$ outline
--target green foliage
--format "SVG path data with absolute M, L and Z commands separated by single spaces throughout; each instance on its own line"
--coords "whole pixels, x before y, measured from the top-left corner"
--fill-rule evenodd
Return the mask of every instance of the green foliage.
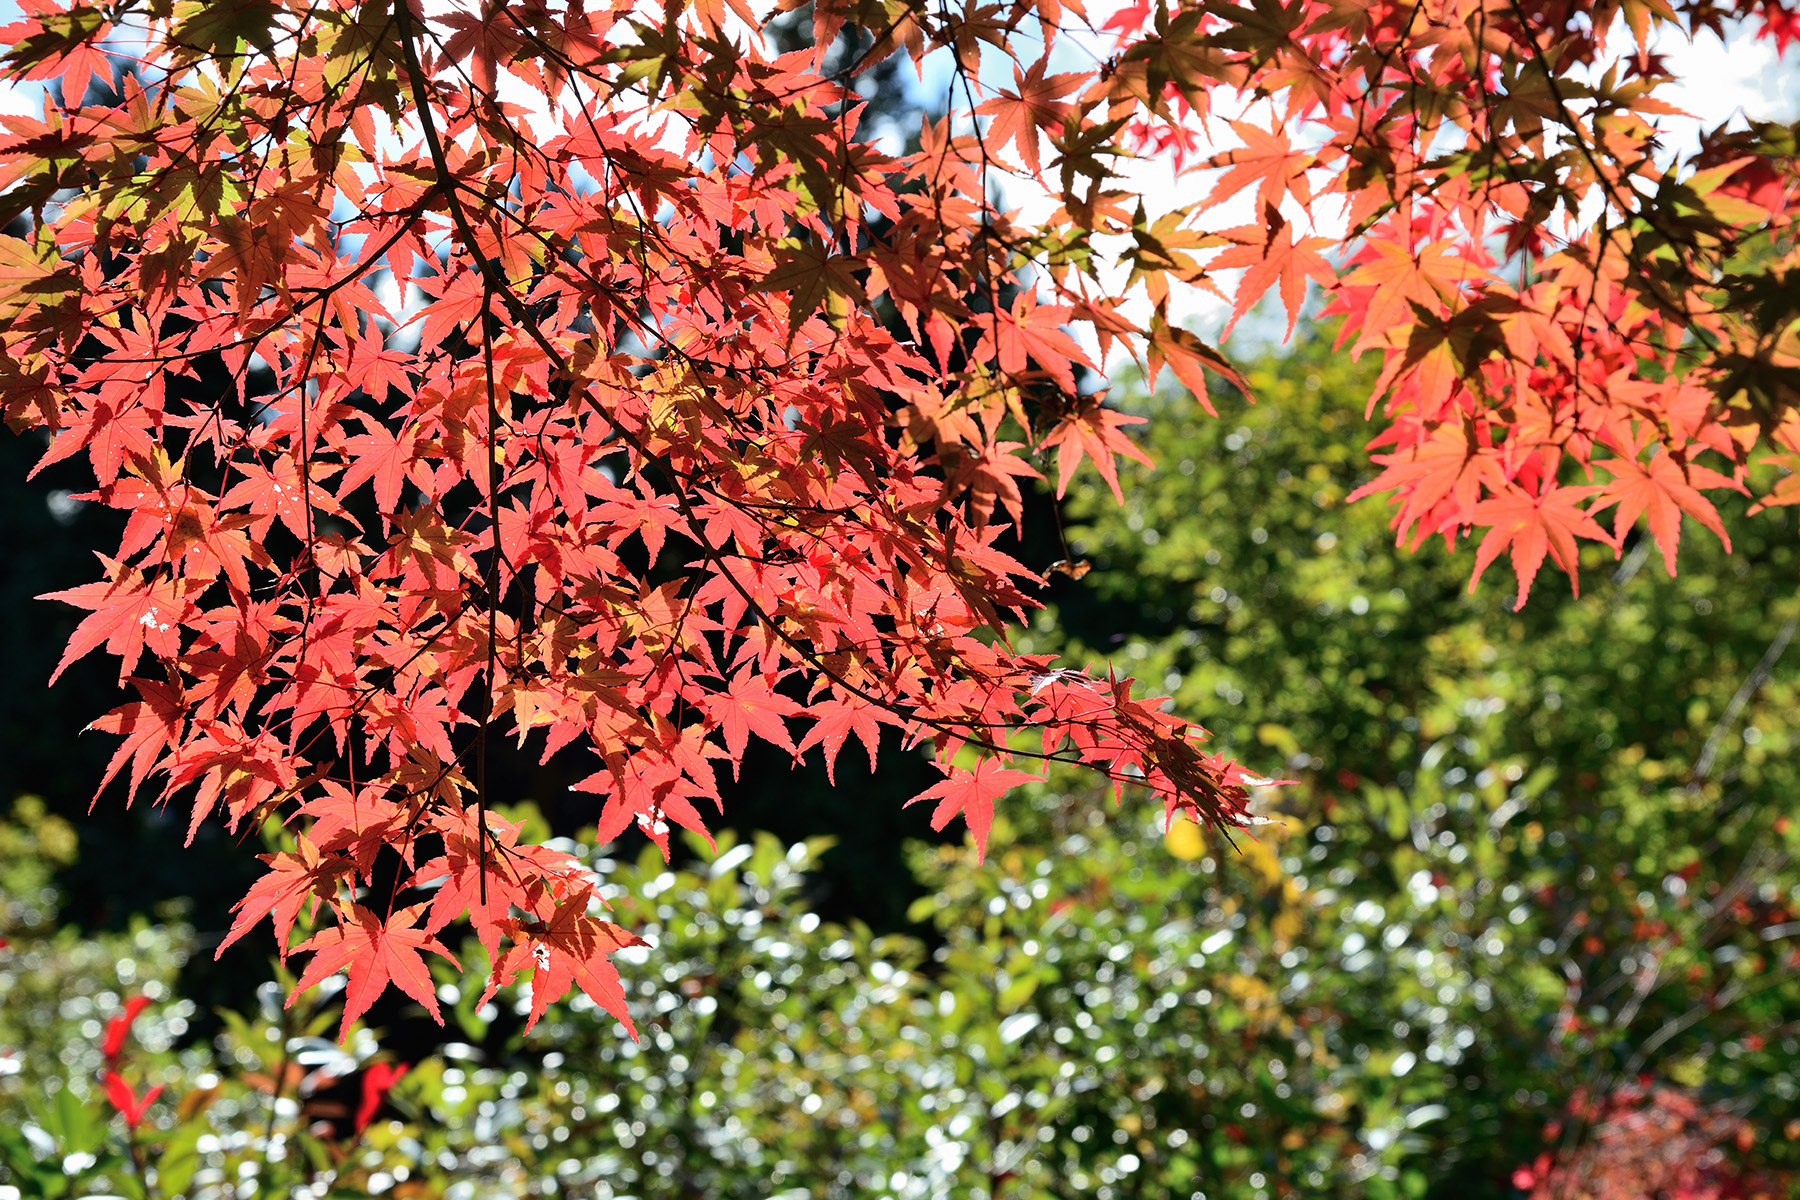
M 494 1118 L 493 1130 L 516 1156 L 504 1195 L 548 1193 L 560 1186 L 581 1195 L 808 1196 L 872 1194 L 920 1153 L 894 1124 L 906 1078 L 894 1068 L 907 1057 L 893 1042 L 894 1013 L 917 984 L 917 943 L 823 923 L 804 903 L 801 887 L 824 841 L 786 846 L 766 834 L 741 844 L 726 833 L 713 850 L 694 837 L 695 869 L 671 871 L 651 846 L 634 862 L 595 861 L 620 920 L 652 943 L 619 954 L 641 1042 L 623 1039 L 616 1021 L 583 999 L 557 1010 L 509 1053 L 527 1069 L 459 1067 L 447 1079 L 462 1103 Z M 431 1126 L 454 1129 L 453 1109 L 433 1110 Z M 479 1135 L 450 1150 L 475 1156 L 488 1138 Z
M 1132 673 L 1168 686 L 1184 711 L 1206 712 L 1227 751 L 1298 782 L 1272 797 L 1299 835 L 1283 846 L 1283 864 L 1314 910 L 1312 938 L 1289 965 L 1312 977 L 1287 1006 L 1327 1023 L 1345 1061 L 1405 1063 L 1404 1090 L 1445 1115 L 1413 1131 L 1365 1118 L 1365 1145 L 1406 1175 L 1392 1148 L 1458 1193 L 1505 1191 L 1506 1165 L 1532 1155 L 1546 1111 L 1581 1086 L 1601 1093 L 1641 1072 L 1740 1100 L 1775 1138 L 1764 1150 L 1782 1162 L 1794 1157 L 1778 1134 L 1795 1115 L 1792 1063 L 1800 1004 L 1789 940 L 1800 895 L 1790 801 L 1800 787 L 1793 675 L 1782 660 L 1799 614 L 1792 528 L 1782 512 L 1728 514 L 1733 552 L 1698 538 L 1686 549 L 1680 579 L 1666 578 L 1647 540 L 1625 546 L 1621 562 L 1591 547 L 1590 593 L 1509 613 L 1468 594 L 1438 549 L 1396 550 L 1379 509 L 1340 502 L 1363 479 L 1353 457 L 1358 369 L 1316 341 L 1250 373 L 1259 402 L 1206 419 L 1177 401 L 1152 400 L 1147 447 L 1160 466 L 1117 510 L 1094 485 L 1074 498 L 1071 537 L 1113 619 L 1140 632 L 1109 652 Z M 1068 637 L 1045 618 L 1036 641 Z
M 140 917 L 124 932 L 84 938 L 75 929 L 55 925 L 61 898 L 54 884 L 54 874 L 75 860 L 76 832 L 67 821 L 46 812 L 42 801 L 25 796 L 0 823 L 0 1006 L 0 1130 L 16 1131 L 25 1125 L 32 1104 L 54 1104 L 66 1081 L 73 1098 L 85 1100 L 94 1094 L 101 1058 L 97 1045 L 105 1019 L 118 1009 L 125 993 L 135 992 L 166 1002 L 136 1026 L 140 1041 L 163 1052 L 185 1033 L 194 1006 L 174 999 L 177 974 L 191 947 L 192 933 L 182 924 L 154 925 Z

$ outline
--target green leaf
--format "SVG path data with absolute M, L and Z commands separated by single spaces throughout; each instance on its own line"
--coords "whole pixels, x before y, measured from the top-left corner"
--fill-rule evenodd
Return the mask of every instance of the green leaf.
M 231 3 L 217 3 L 212 0 L 183 0 L 174 8 L 174 23 L 170 38 L 172 45 L 195 53 L 192 62 L 203 58 L 228 59 L 240 56 L 246 44 L 270 56 L 275 54 L 275 19 L 280 9 L 270 0 L 247 0 Z
M 97 1127 L 88 1108 L 74 1093 L 71 1087 L 65 1086 L 56 1093 L 53 1104 L 60 1139 L 65 1153 L 87 1153 L 97 1148 L 104 1137 L 104 1127 Z
M 789 313 L 790 331 L 797 328 L 824 305 L 828 321 L 835 327 L 841 325 L 852 303 L 862 303 L 866 300 L 862 287 L 855 277 L 856 260 L 847 256 L 833 255 L 827 245 L 787 237 L 775 245 L 775 267 L 761 281 L 765 290 L 790 292 Z
M 1017 978 L 998 995 L 996 1006 L 998 1012 L 1010 1014 L 1015 1011 L 1029 999 L 1037 990 L 1040 980 L 1034 972 Z
M 204 1121 L 193 1121 L 173 1131 L 163 1146 L 161 1155 L 156 1161 L 158 1191 L 165 1195 L 181 1195 L 185 1192 L 203 1161 L 203 1156 L 197 1151 L 197 1141 L 208 1130 Z

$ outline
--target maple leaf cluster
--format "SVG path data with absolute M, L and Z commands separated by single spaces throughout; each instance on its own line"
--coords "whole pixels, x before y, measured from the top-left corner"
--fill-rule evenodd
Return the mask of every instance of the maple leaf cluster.
M 1126 148 L 1092 124 L 1110 83 L 1044 72 L 1059 10 L 817 6 L 817 48 L 771 57 L 748 10 L 673 0 L 659 10 L 531 2 L 429 16 L 401 4 L 106 5 L 28 0 L 22 20 L 0 30 L 7 79 L 48 83 L 40 116 L 0 118 L 0 218 L 27 232 L 0 237 L 0 401 L 12 426 L 50 434 L 44 464 L 77 457 L 93 470 L 92 501 L 128 514 L 121 543 L 93 582 L 52 597 L 86 611 L 57 669 L 104 649 L 133 698 L 93 724 L 122 739 L 105 777 L 243 832 L 281 822 L 292 839 L 239 905 L 227 944 L 267 919 L 306 987 L 346 971 L 346 1026 L 391 985 L 436 1014 L 429 958 L 456 962 L 440 934 L 467 919 L 488 956 L 488 991 L 530 977 L 533 1019 L 575 987 L 630 1026 L 611 953 L 637 940 L 605 916 L 596 878 L 568 853 L 527 843 L 488 806 L 488 738 L 591 750 L 600 843 L 638 827 L 666 849 L 672 826 L 702 832 L 753 738 L 833 767 L 852 737 L 874 762 L 885 735 L 934 751 L 945 780 L 920 796 L 985 842 L 996 799 L 1056 761 L 1081 763 L 1160 797 L 1171 817 L 1238 823 L 1247 779 L 1131 680 L 1086 674 L 1013 649 L 1005 630 L 1033 607 L 1040 577 L 1004 550 L 1037 455 L 1055 449 L 1062 487 L 1088 461 L 1117 489 L 1116 458 L 1142 458 L 1102 395 L 1072 323 L 1126 335 L 1078 246 L 1117 206 L 1099 186 Z M 927 121 L 916 153 L 888 155 L 861 137 L 853 73 L 895 52 L 953 55 L 971 102 L 998 130 Z M 990 202 L 989 142 L 1008 138 L 1036 172 L 1041 139 L 1057 140 L 1065 213 L 1043 227 L 1022 227 Z M 1151 351 L 1197 387 L 1218 355 L 1158 315 Z M 972 69 L 978 48 L 1023 45 L 1022 28 L 1039 39 L 1039 55 L 991 97 Z M 845 21 L 870 31 L 873 46 L 849 72 L 821 73 Z M 1141 259 L 1144 280 L 1187 269 Z
M 1141 103 L 1123 118 L 1136 145 L 1182 156 L 1186 171 L 1217 180 L 1207 205 L 1235 195 L 1254 202 L 1257 219 L 1225 230 L 1186 220 L 1186 236 L 1232 243 L 1196 269 L 1243 268 L 1232 295 L 1234 322 L 1275 288 L 1293 321 L 1310 281 L 1320 285 L 1351 354 L 1378 353 L 1385 364 L 1369 406 L 1383 424 L 1370 446 L 1380 473 L 1355 495 L 1389 494 L 1401 540 L 1477 538 L 1475 579 L 1501 554 L 1511 558 L 1521 606 L 1547 556 L 1577 585 L 1582 540 L 1619 550 L 1642 523 L 1673 574 L 1684 515 L 1725 539 L 1715 502 L 1722 491 L 1747 492 L 1755 465 L 1773 464 L 1783 478 L 1759 503 L 1799 502 L 1800 422 L 1793 411 L 1797 308 L 1785 282 L 1794 266 L 1795 130 L 1763 122 L 1702 132 L 1696 153 L 1676 155 L 1688 118 L 1657 93 L 1674 80 L 1656 45 L 1704 31 L 1794 41 L 1796 10 L 1779 0 L 1607 0 L 1599 4 L 1543 0 L 1209 2 L 1173 8 L 1136 0 L 1111 18 L 1121 51 L 1110 65 Z M 1199 158 L 1209 133 L 1239 145 Z
M 434 1009 L 425 955 L 449 956 L 439 934 L 467 918 L 489 956 L 489 989 L 531 974 L 534 1012 L 575 986 L 625 1018 L 611 954 L 633 936 L 607 920 L 592 875 L 488 811 L 488 737 L 591 751 L 599 840 L 704 827 L 753 738 L 832 767 L 852 736 L 874 761 L 884 736 L 932 748 L 945 779 L 919 796 L 984 843 L 996 799 L 1055 761 L 1079 762 L 1161 798 L 1168 816 L 1242 825 L 1247 776 L 1129 680 L 1087 674 L 1014 649 L 1006 631 L 1035 605 L 1039 574 L 1005 552 L 1043 455 L 1055 450 L 1059 496 L 1086 462 L 1118 493 L 1117 460 L 1144 458 L 1100 388 L 1096 356 L 1121 348 L 1204 399 L 1208 372 L 1242 382 L 1179 318 L 1186 290 L 1229 295 L 1234 323 L 1273 290 L 1294 324 L 1310 288 L 1324 290 L 1350 352 L 1382 355 L 1371 493 L 1392 493 L 1402 538 L 1479 536 L 1474 573 L 1508 555 L 1523 599 L 1546 557 L 1576 578 L 1582 539 L 1616 552 L 1641 522 L 1673 568 L 1684 514 L 1724 536 L 1713 502 L 1762 463 L 1797 468 L 1792 129 L 1713 130 L 1686 160 L 1665 152 L 1667 72 L 1651 41 L 1744 20 L 1784 45 L 1795 26 L 1783 3 L 1703 0 L 1269 0 L 1126 4 L 1096 29 L 1078 1 L 818 0 L 812 48 L 774 55 L 742 0 L 667 0 L 660 6 L 541 0 L 426 16 L 407 4 L 30 0 L 0 35 L 0 74 L 47 84 L 40 116 L 1 118 L 0 251 L 0 402 L 11 425 L 50 434 L 44 464 L 79 457 L 127 526 L 96 581 L 55 597 L 87 611 L 58 668 L 103 648 L 135 697 L 94 724 L 123 739 L 106 776 L 242 830 L 280 820 L 294 837 L 239 908 L 234 939 L 267 917 L 286 948 L 307 916 L 305 984 L 346 969 L 351 1019 L 390 983 Z M 896 53 L 950 65 L 952 111 L 923 121 L 914 151 L 890 154 L 863 133 L 858 76 Z M 1121 173 L 1147 151 L 1200 182 L 1174 211 L 1149 216 Z M 1050 207 L 1030 222 L 993 201 L 1003 179 L 1040 190 Z M 1054 71 L 1075 35 L 1113 47 L 1098 66 Z M 382 850 L 403 867 L 388 897 L 372 891 Z M 1762 503 L 1800 501 L 1791 473 Z

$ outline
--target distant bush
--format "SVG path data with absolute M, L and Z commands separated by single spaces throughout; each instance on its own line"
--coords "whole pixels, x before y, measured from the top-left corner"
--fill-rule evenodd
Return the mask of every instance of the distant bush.
M 344 1047 L 330 1039 L 336 1004 L 317 996 L 284 1011 L 272 982 L 257 1013 L 225 1014 L 226 1032 L 211 1046 L 168 1048 L 180 1002 L 148 1005 L 109 1065 L 107 1009 L 90 1021 L 37 1013 L 46 1033 L 64 1037 L 61 1085 L 18 1100 L 26 1117 L 0 1134 L 0 1175 L 27 1196 L 144 1195 L 211 1200 L 250 1195 L 446 1197 L 596 1196 L 840 1197 L 1417 1196 L 1443 1186 L 1508 1193 L 1523 1177 L 1470 1175 L 1470 1136 L 1493 1137 L 1495 1104 L 1516 1104 L 1518 1164 L 1534 1161 L 1551 1090 L 1563 995 L 1547 965 L 1487 943 L 1517 901 L 1413 881 L 1385 906 L 1303 880 L 1297 832 L 1229 847 L 1099 816 L 1098 797 L 1043 790 L 982 866 L 969 849 L 915 850 L 915 868 L 934 891 L 917 908 L 943 938 L 940 948 L 820 922 L 803 901 L 804 874 L 823 846 L 723 839 L 686 869 L 669 870 L 651 849 L 635 863 L 593 859 L 624 922 L 651 941 L 625 964 L 640 1042 L 584 1000 L 554 1009 L 528 1037 L 445 977 L 439 995 L 464 1039 L 409 1067 L 388 1062 L 374 1033 L 358 1026 Z M 111 1068 L 139 1103 L 150 1086 L 163 1089 L 134 1129 L 98 1084 Z

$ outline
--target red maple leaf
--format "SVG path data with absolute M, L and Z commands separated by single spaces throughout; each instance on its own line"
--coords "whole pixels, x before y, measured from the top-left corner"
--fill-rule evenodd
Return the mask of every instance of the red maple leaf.
M 180 742 L 187 709 L 185 699 L 165 683 L 142 678 L 131 680 L 141 698 L 117 708 L 90 724 L 89 729 L 123 735 L 125 740 L 115 751 L 95 795 L 101 793 L 129 760 L 131 764 L 127 802 L 129 806 L 146 776 L 158 760 Z
M 586 914 L 592 888 L 583 888 L 559 903 L 550 921 L 521 923 L 513 931 L 514 944 L 496 965 L 483 1001 L 489 999 L 498 986 L 510 985 L 523 971 L 532 971 L 532 1006 L 525 1029 L 529 1031 L 552 1003 L 559 1001 L 574 985 L 617 1020 L 634 1039 L 638 1035 L 627 1006 L 622 982 L 609 957 L 616 950 L 648 944 L 615 924 Z
M 965 820 L 980 856 L 984 856 L 994 810 L 994 800 L 1014 787 L 1030 782 L 1041 782 L 1041 777 L 1023 771 L 1003 767 L 998 759 L 988 757 L 980 760 L 973 771 L 955 766 L 948 771 L 948 777 L 907 801 L 907 805 L 935 797 L 938 801 L 930 819 L 933 830 L 941 830 L 959 813 Z
M 348 974 L 340 1038 L 347 1037 L 349 1026 L 365 1012 L 390 982 L 422 1005 L 440 1025 L 442 1020 L 430 974 L 420 951 L 430 950 L 461 968 L 454 955 L 436 937 L 414 927 L 425 905 L 416 905 L 395 912 L 386 920 L 359 903 L 336 909 L 339 924 L 312 937 L 296 949 L 313 954 L 288 1003 L 300 993 L 342 970 Z
M 903 723 L 890 712 L 873 703 L 854 698 L 838 698 L 810 706 L 808 711 L 815 723 L 798 745 L 801 753 L 814 745 L 819 745 L 824 753 L 829 781 L 835 784 L 835 762 L 847 737 L 854 732 L 863 744 L 869 760 L 871 773 L 875 770 L 882 724 L 898 726 Z
M 541 879 L 573 869 L 577 864 L 568 854 L 545 847 L 516 844 L 523 825 L 487 814 L 488 836 L 485 848 L 477 833 L 478 811 L 466 808 L 458 819 L 440 819 L 436 824 L 447 853 L 420 865 L 409 886 L 426 886 L 442 880 L 432 898 L 425 930 L 435 934 L 466 915 L 492 961 L 497 955 L 512 910 L 541 914 L 549 900 Z
M 735 778 L 751 733 L 796 755 L 798 751 L 782 718 L 795 715 L 802 711 L 799 705 L 772 690 L 764 677 L 756 672 L 745 670 L 732 677 L 727 692 L 708 695 L 701 703 L 721 730 L 732 765 Z
M 321 900 L 330 901 L 336 896 L 341 878 L 354 872 L 354 863 L 338 855 L 323 855 L 305 833 L 296 836 L 297 851 L 259 856 L 269 869 L 234 906 L 236 914 L 233 924 L 215 952 L 215 959 L 266 915 L 271 919 L 282 959 L 288 957 L 290 934 L 303 908 L 314 912 Z
M 181 627 L 192 611 L 192 604 L 183 596 L 186 590 L 181 581 L 167 578 L 147 580 L 136 571 L 101 556 L 112 581 L 95 583 L 37 596 L 92 610 L 92 614 L 79 623 L 49 681 L 53 684 L 68 666 L 101 645 L 120 659 L 120 684 L 132 673 L 144 649 L 161 658 L 172 658 L 179 652 Z
M 352 460 L 338 482 L 338 499 L 342 499 L 365 481 L 373 480 L 376 499 L 382 513 L 391 514 L 399 510 L 403 487 L 413 466 L 418 449 L 418 438 L 412 433 L 392 434 L 386 425 L 372 418 L 363 421 L 367 433 L 346 438 L 342 449 Z

